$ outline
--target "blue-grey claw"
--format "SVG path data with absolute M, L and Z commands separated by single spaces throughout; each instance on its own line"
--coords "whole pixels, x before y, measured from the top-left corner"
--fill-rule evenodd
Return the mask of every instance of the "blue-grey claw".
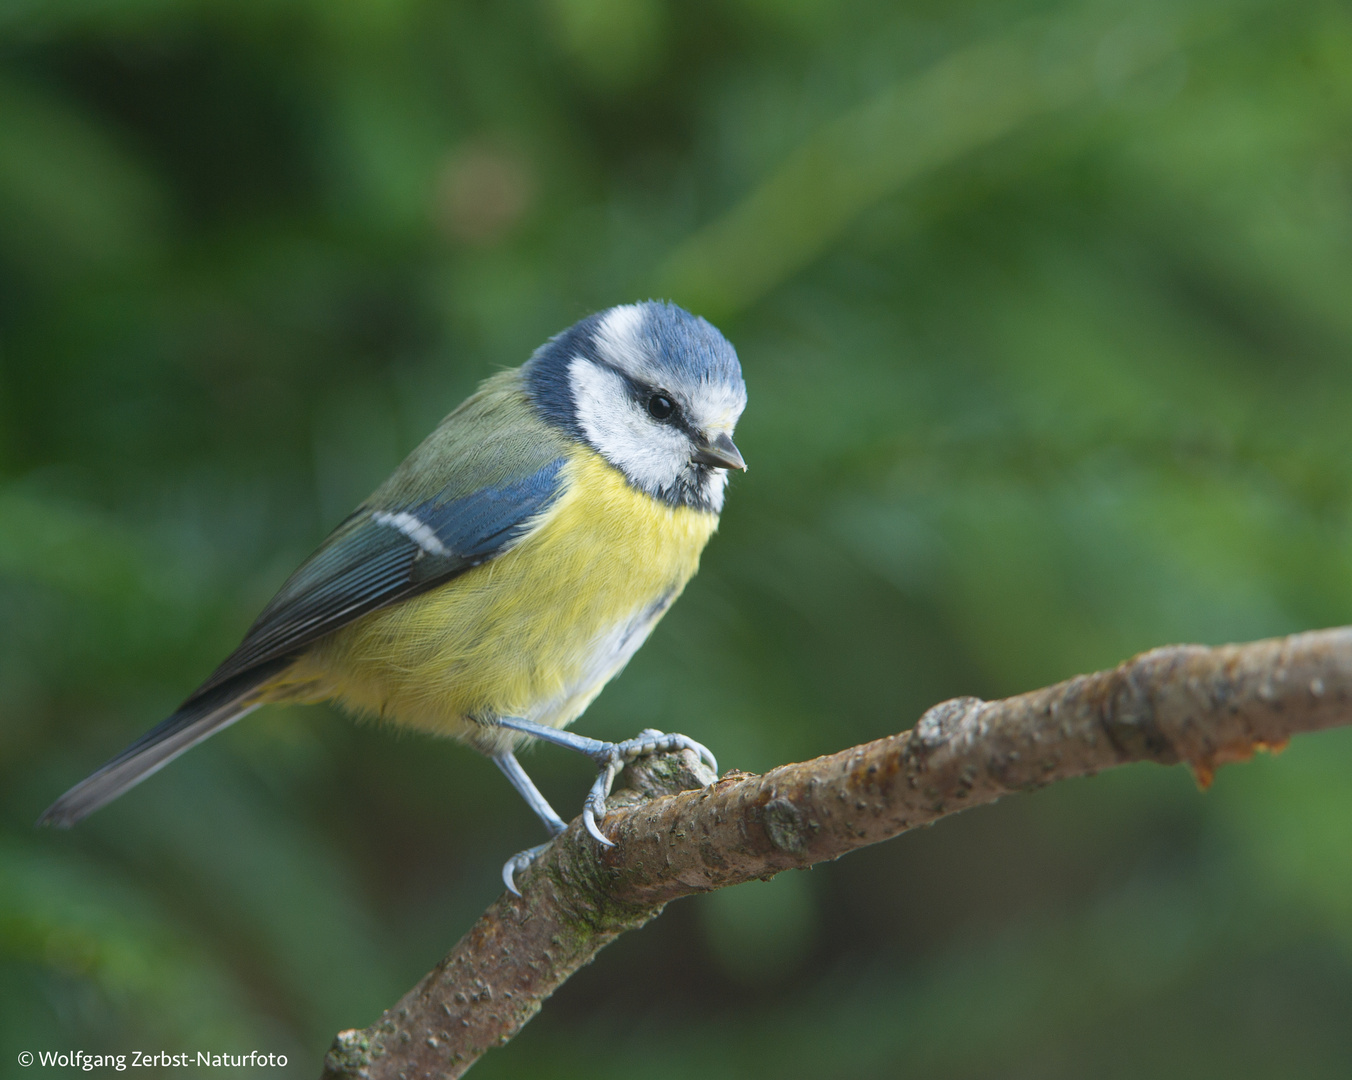
M 596 818 L 597 814 L 605 815 L 606 807 L 606 800 L 616 775 L 623 766 L 625 760 L 616 751 L 602 767 L 585 800 L 583 814 L 584 824 L 590 834 L 604 847 L 614 847 L 614 843 L 605 836 L 599 828 Z
M 514 878 L 516 873 L 526 868 L 541 854 L 549 847 L 552 841 L 544 843 L 518 853 L 507 860 L 502 869 L 502 879 L 508 891 L 517 896 L 521 895 L 515 884 Z
M 695 752 L 716 775 L 718 770 L 716 759 L 711 751 L 702 744 L 684 735 L 664 733 L 655 729 L 644 729 L 638 737 L 615 745 L 615 752 L 627 760 L 652 753 L 661 752 L 668 753 L 680 750 L 689 750 Z
M 718 773 L 718 767 L 716 758 L 708 748 L 701 744 L 693 740 L 687 740 L 688 745 L 685 748 L 693 750 L 712 771 L 716 776 Z
M 604 847 L 616 846 L 601 832 L 596 817 L 605 815 L 607 799 L 616 776 L 629 761 L 652 753 L 688 750 L 695 751 L 717 776 L 717 763 L 712 753 L 701 744 L 683 735 L 663 733 L 654 729 L 645 729 L 638 737 L 618 743 L 604 744 L 604 751 L 592 755 L 602 767 L 584 803 L 583 817 L 586 830 Z
M 608 839 L 599 828 L 591 806 L 584 806 L 583 817 L 585 826 L 590 835 L 594 838 L 604 847 L 615 847 L 614 842 Z
M 663 733 L 655 729 L 646 729 L 637 737 L 617 743 L 606 742 L 546 726 L 518 717 L 499 717 L 496 722 L 503 727 L 584 754 L 596 763 L 600 771 L 584 805 L 584 823 L 590 835 L 606 848 L 615 845 L 601 831 L 596 820 L 606 813 L 606 801 L 615 778 L 624 765 L 637 758 L 654 753 L 693 750 L 717 777 L 717 760 L 708 748 L 684 735 Z M 562 832 L 565 825 L 521 768 L 512 753 L 504 752 L 494 757 L 497 764 L 553 834 Z M 513 872 L 528 864 L 539 848 L 513 858 L 504 868 L 504 883 L 514 892 Z M 524 856 L 531 856 L 523 863 L 517 863 Z
M 716 759 L 708 748 L 684 735 L 664 733 L 654 729 L 645 729 L 637 737 L 616 743 L 607 742 L 548 727 L 518 717 L 500 717 L 497 722 L 503 727 L 585 754 L 599 766 L 599 773 L 584 803 L 583 818 L 588 833 L 603 847 L 615 847 L 614 843 L 600 829 L 597 819 L 605 816 L 607 798 L 617 775 L 628 762 L 650 754 L 689 750 L 695 752 L 716 776 L 718 768 Z M 554 835 L 562 832 L 565 825 L 522 769 L 511 752 L 502 752 L 495 757 L 496 763 Z M 525 868 L 548 844 L 521 853 L 509 860 L 503 869 L 503 882 L 513 894 L 519 895 L 514 882 L 515 873 Z

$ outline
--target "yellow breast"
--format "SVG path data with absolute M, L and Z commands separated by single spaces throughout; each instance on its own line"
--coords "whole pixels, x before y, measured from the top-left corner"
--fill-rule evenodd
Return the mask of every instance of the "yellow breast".
M 574 720 L 625 663 L 698 568 L 699 555 L 718 524 L 716 514 L 666 505 L 633 489 L 619 472 L 590 450 L 581 450 L 563 466 L 564 490 L 536 528 L 511 551 L 423 595 L 368 615 L 322 640 L 288 673 L 287 684 L 313 687 L 307 698 L 336 698 L 354 710 L 432 732 L 464 738 L 489 751 L 511 742 L 476 721 L 511 715 L 560 728 Z

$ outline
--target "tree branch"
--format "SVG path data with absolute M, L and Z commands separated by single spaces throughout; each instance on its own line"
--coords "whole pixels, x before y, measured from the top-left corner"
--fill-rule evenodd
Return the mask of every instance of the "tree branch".
M 1280 750 L 1293 734 L 1352 723 L 1352 627 L 1216 648 L 1179 645 L 1152 650 L 1115 668 L 993 703 L 961 697 L 930 708 L 912 730 L 760 776 L 733 772 L 715 781 L 692 756 L 668 755 L 627 771 L 634 791 L 617 794 L 602 827 L 618 846 L 604 851 L 575 822 L 521 878 L 523 896 L 502 895 L 430 974 L 367 1030 L 340 1032 L 326 1059 L 325 1080 L 371 1080 L 460 1077 L 486 1049 L 509 1041 L 560 985 L 615 937 L 648 921 L 670 900 L 821 862 L 1005 795 L 1136 761 L 1189 764 L 1203 788 L 1220 765 L 1247 759 L 1258 749 Z

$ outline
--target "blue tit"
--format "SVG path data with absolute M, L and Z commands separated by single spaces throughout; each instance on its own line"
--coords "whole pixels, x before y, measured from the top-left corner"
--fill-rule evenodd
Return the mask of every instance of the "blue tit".
M 629 660 L 687 584 L 719 519 L 730 469 L 746 469 L 732 436 L 747 399 L 736 351 L 713 325 L 673 305 L 651 302 L 615 307 L 584 319 L 543 345 L 522 367 L 494 375 L 443 421 L 286 581 L 233 652 L 177 711 L 55 802 L 40 822 L 68 827 L 210 736 L 264 703 L 336 701 L 355 714 L 461 740 L 493 759 L 554 836 L 566 827 L 521 768 L 513 752 L 534 737 L 589 754 L 601 770 L 583 809 L 587 827 L 601 843 L 610 844 L 595 822 L 618 768 L 638 754 L 682 747 L 709 752 L 683 736 L 648 732 L 624 743 L 603 742 L 564 731 Z M 534 854 L 533 848 L 504 867 L 505 882 Z

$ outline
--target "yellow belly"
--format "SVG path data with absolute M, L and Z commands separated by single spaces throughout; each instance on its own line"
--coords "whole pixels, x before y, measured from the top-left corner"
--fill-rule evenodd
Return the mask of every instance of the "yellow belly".
M 533 533 L 507 553 L 423 595 L 368 615 L 320 641 L 291 669 L 269 697 L 335 698 L 351 709 L 400 724 L 468 740 L 487 752 L 510 746 L 517 738 L 481 722 L 510 715 L 561 728 L 576 718 L 625 663 L 698 568 L 699 555 L 718 524 L 716 514 L 667 506 L 631 488 L 620 474 L 592 451 L 579 451 L 563 468 L 565 489 Z

